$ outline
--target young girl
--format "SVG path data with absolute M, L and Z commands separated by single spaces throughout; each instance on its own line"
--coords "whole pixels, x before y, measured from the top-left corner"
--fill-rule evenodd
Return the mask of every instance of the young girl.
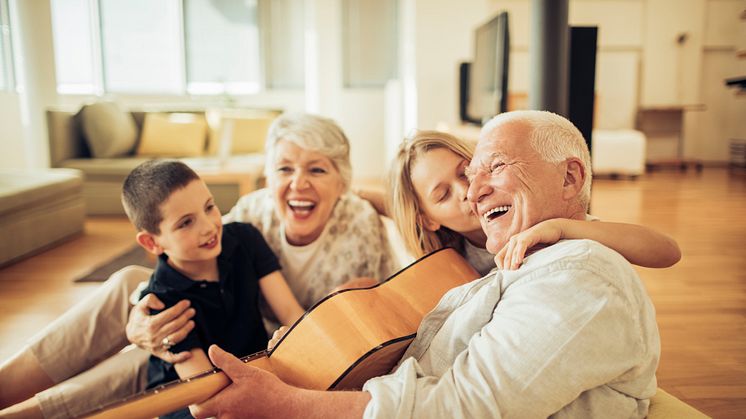
M 512 237 L 507 245 L 495 256 L 485 249 L 486 237 L 478 218 L 472 211 L 466 196 L 469 185 L 464 172 L 473 155 L 473 146 L 449 134 L 436 131 L 421 131 L 403 141 L 389 171 L 389 212 L 402 236 L 406 249 L 416 258 L 446 246 L 455 247 L 483 276 L 493 268 L 518 269 L 527 251 L 537 245 L 554 243 L 561 239 L 592 239 L 612 248 L 634 264 L 646 267 L 668 267 L 679 261 L 681 254 L 675 240 L 645 227 L 628 224 L 589 221 L 594 217 L 587 216 L 587 221 L 564 219 L 552 219 L 544 221 Z

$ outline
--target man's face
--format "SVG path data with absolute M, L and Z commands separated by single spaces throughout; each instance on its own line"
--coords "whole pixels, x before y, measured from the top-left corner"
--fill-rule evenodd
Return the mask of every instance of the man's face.
M 530 129 L 521 123 L 511 122 L 498 127 L 481 137 L 475 151 L 474 157 L 467 170 L 470 181 L 468 199 L 487 236 L 487 249 L 492 253 L 497 253 L 508 241 L 510 237 L 544 220 L 562 216 L 563 201 L 562 196 L 564 177 L 564 165 L 545 162 L 531 146 L 529 142 Z

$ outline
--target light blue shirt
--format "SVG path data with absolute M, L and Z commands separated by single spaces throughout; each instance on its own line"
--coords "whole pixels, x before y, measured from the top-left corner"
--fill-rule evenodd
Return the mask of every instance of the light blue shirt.
M 657 386 L 655 376 L 661 349 L 653 306 L 639 278 L 629 263 L 616 252 L 591 240 L 566 240 L 541 250 L 528 257 L 520 269 L 513 271 L 497 270 L 482 278 L 449 291 L 422 323 L 414 340 L 394 373 L 369 380 L 363 388 L 373 396 L 365 411 L 365 418 L 555 417 L 644 417 Z

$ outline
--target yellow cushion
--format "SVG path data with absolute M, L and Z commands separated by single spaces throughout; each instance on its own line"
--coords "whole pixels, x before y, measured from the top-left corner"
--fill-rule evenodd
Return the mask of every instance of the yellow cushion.
M 706 415 L 666 392 L 659 388 L 651 400 L 647 419 L 691 419 L 710 418 Z
M 207 130 L 207 123 L 203 115 L 188 113 L 147 113 L 144 119 L 142 133 L 137 151 L 137 155 L 146 156 L 170 157 L 187 156 L 199 156 L 204 153 Z
M 208 148 L 208 154 L 217 155 L 220 151 L 221 141 L 230 141 L 230 154 L 241 154 L 262 152 L 264 149 L 264 143 L 270 126 L 276 117 L 275 114 L 270 113 L 266 114 L 246 115 L 221 115 L 218 124 L 211 130 Z

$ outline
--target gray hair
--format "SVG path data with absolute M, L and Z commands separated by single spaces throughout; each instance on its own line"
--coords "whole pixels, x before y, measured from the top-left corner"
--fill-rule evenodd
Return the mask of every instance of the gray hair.
M 548 111 L 528 110 L 523 110 L 499 114 L 486 123 L 481 130 L 480 137 L 489 133 L 499 126 L 509 123 L 520 123 L 530 129 L 529 140 L 530 144 L 543 160 L 552 163 L 560 163 L 569 158 L 577 158 L 583 163 L 585 170 L 585 179 L 578 199 L 580 204 L 587 209 L 590 203 L 592 174 L 590 154 L 586 143 L 580 131 L 566 118 Z
M 273 166 L 276 156 L 276 146 L 280 140 L 288 141 L 306 150 L 317 152 L 329 158 L 339 173 L 344 186 L 344 191 L 348 190 L 351 182 L 352 173 L 350 159 L 350 148 L 349 141 L 343 131 L 333 120 L 316 115 L 306 114 L 283 114 L 274 121 L 268 131 L 265 146 L 268 162 L 265 166 L 265 175 L 269 178 L 274 170 Z

